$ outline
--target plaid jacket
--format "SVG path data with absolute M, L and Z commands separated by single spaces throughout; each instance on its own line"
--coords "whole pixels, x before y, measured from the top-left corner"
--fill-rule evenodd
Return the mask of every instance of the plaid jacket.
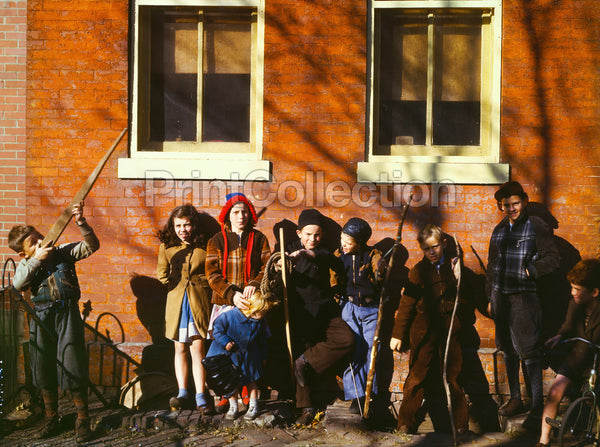
M 536 216 L 529 216 L 525 210 L 523 214 L 511 228 L 508 217 L 504 218 L 495 228 L 491 236 L 488 255 L 487 289 L 489 294 L 493 290 L 508 294 L 512 293 L 537 292 L 536 280 L 555 271 L 559 266 L 559 254 L 553 239 L 552 231 L 543 220 Z
M 244 287 L 248 285 L 259 287 L 264 273 L 264 267 L 271 254 L 267 238 L 260 232 L 253 229 L 254 233 L 254 243 L 251 255 L 251 271 L 249 279 L 245 277 L 246 250 L 248 243 L 249 232 L 245 230 L 240 240 L 236 233 L 226 231 L 228 243 L 226 278 L 222 273 L 224 242 L 222 231 L 216 234 L 208 241 L 206 259 L 205 263 L 207 280 L 213 291 L 212 304 L 232 304 L 233 295 L 237 291 L 243 291 Z

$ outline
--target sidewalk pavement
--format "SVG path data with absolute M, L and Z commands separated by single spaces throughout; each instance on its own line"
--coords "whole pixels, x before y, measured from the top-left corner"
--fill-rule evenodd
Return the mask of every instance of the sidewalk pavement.
M 430 446 L 434 447 L 453 446 L 452 435 L 434 433 L 428 419 L 423 423 L 417 435 L 401 434 L 392 429 L 386 431 L 370 430 L 359 415 L 349 413 L 349 402 L 338 401 L 329 406 L 319 421 L 308 427 L 293 425 L 293 415 L 288 402 L 271 399 L 262 403 L 263 409 L 256 420 L 247 422 L 241 417 L 234 421 L 224 420 L 223 415 L 203 416 L 197 411 L 172 411 L 162 410 L 139 412 L 121 408 L 105 409 L 97 402 L 90 402 L 90 413 L 95 439 L 84 445 L 91 446 L 158 446 L 162 447 L 189 446 L 217 447 L 224 446 L 246 447 L 259 446 L 268 447 L 289 446 L 353 446 L 357 447 L 378 446 L 384 447 L 401 445 L 408 447 Z M 69 407 L 70 399 L 61 399 L 60 413 L 64 415 L 61 421 L 65 430 L 61 435 L 43 440 L 35 439 L 43 423 L 38 411 L 37 421 L 33 415 L 26 421 L 21 421 L 23 426 L 10 431 L 4 426 L 4 437 L 0 439 L 0 447 L 39 446 L 75 446 L 73 426 L 75 419 L 74 408 Z M 535 445 L 535 439 L 516 430 L 517 424 L 508 425 L 508 432 L 479 435 L 470 432 L 459 440 L 459 445 L 478 447 L 486 446 L 527 447 Z

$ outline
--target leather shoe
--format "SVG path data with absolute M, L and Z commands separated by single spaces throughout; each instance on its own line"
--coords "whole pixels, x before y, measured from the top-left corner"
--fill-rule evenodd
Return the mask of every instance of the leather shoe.
M 510 400 L 499 408 L 498 414 L 502 416 L 513 416 L 524 412 L 525 410 L 523 403 L 521 399 L 514 398 L 510 398 Z
M 200 411 L 203 417 L 204 416 L 209 415 L 213 415 L 216 413 L 214 401 L 214 397 L 207 392 L 205 395 L 206 399 L 206 404 L 204 405 L 196 406 L 196 410 Z
M 225 413 L 228 411 L 229 407 L 229 400 L 226 398 L 221 398 L 221 400 L 216 404 L 215 409 L 216 413 L 221 414 Z
M 407 425 L 401 425 L 399 426 L 398 427 L 398 432 L 402 433 L 403 434 L 416 434 L 417 432 L 418 431 L 412 428 Z
M 296 421 L 296 424 L 305 426 L 310 425 L 313 421 L 315 417 L 316 413 L 315 409 L 311 407 L 305 407 L 307 408 L 303 408 L 300 415 Z
M 40 439 L 44 439 L 56 436 L 61 432 L 61 428 L 60 423 L 58 417 L 53 417 L 46 420 L 45 424 L 40 431 L 38 436 Z
M 75 431 L 75 438 L 77 444 L 85 443 L 91 440 L 93 437 L 88 418 L 79 418 L 76 420 Z
M 186 410 L 190 408 L 190 403 L 189 398 L 185 397 L 171 397 L 169 401 L 169 405 L 170 405 L 172 411 L 179 410 Z

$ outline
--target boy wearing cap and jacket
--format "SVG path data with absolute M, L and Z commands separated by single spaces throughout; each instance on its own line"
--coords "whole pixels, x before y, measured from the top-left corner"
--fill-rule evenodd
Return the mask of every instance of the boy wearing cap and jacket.
M 316 385 L 335 381 L 337 369 L 347 362 L 354 346 L 354 337 L 351 330 L 341 317 L 339 307 L 334 298 L 334 293 L 331 283 L 330 271 L 333 270 L 338 276 L 343 275 L 341 263 L 330 251 L 321 246 L 322 230 L 324 217 L 317 209 L 307 209 L 302 211 L 299 217 L 297 229 L 298 240 L 286 246 L 286 251 L 293 260 L 294 265 L 290 280 L 289 297 L 292 342 L 295 360 L 296 392 L 296 407 L 301 410 L 297 423 L 305 426 L 311 423 L 316 413 L 315 401 L 310 389 Z
M 349 325 L 354 334 L 356 343 L 353 358 L 351 364 L 345 371 L 343 377 L 344 395 L 346 400 L 354 399 L 349 409 L 353 413 L 358 414 L 364 405 L 366 383 L 369 367 L 369 362 L 378 314 L 381 283 L 384 277 L 387 264 L 379 250 L 369 247 L 367 243 L 372 233 L 371 227 L 365 220 L 354 217 L 345 224 L 340 235 L 340 249 L 335 253 L 343 263 L 345 272 L 345 289 L 343 295 L 342 319 Z M 377 395 L 377 381 L 374 379 L 373 394 Z
M 518 182 L 510 181 L 503 184 L 494 195 L 498 207 L 505 215 L 504 219 L 495 227 L 490 240 L 488 257 L 487 290 L 490 302 L 490 312 L 496 327 L 495 335 L 497 348 L 503 352 L 511 399 L 499 409 L 499 415 L 510 416 L 524 412 L 519 381 L 520 359 L 524 362 L 531 386 L 531 409 L 523 424 L 524 428 L 534 432 L 540 430 L 543 405 L 542 351 L 542 310 L 537 285 L 539 279 L 555 271 L 559 266 L 559 254 L 552 236 L 552 231 L 541 218 L 527 214 L 528 196 Z

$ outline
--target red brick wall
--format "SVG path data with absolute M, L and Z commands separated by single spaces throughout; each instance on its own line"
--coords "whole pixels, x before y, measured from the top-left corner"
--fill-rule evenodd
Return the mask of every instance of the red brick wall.
M 27 1 L 8 1 L 0 4 L 0 96 L 2 100 L 0 104 L 0 185 L 0 213 L 2 217 L 0 224 L 0 260 L 3 264 L 7 257 L 14 257 L 14 253 L 7 247 L 6 235 L 13 225 L 24 221 L 26 216 L 25 205 L 25 163 L 26 153 L 25 130 L 26 104 L 25 99 L 26 63 Z
M 377 189 L 373 206 L 359 206 L 356 201 L 335 207 L 335 180 L 355 186 L 356 162 L 365 160 L 367 39 L 365 1 L 293 0 L 266 1 L 265 57 L 264 158 L 271 160 L 275 182 L 256 185 L 255 192 L 282 194 L 267 210 L 258 227 L 273 241 L 271 226 L 284 217 L 295 221 L 302 207 L 315 206 L 340 223 L 357 214 L 372 222 L 375 240 L 394 235 L 401 208 L 380 205 L 393 194 L 384 188 Z M 598 25 L 600 6 L 597 1 L 560 2 L 508 0 L 504 2 L 501 160 L 511 164 L 512 178 L 523 182 L 533 200 L 544 203 L 561 223 L 557 233 L 570 241 L 585 256 L 596 255 L 600 209 L 598 199 L 600 118 Z M 65 2 L 36 0 L 28 2 L 27 114 L 27 221 L 46 232 L 127 121 L 127 0 Z M 140 322 L 130 284 L 131 274 L 154 276 L 158 243 L 154 235 L 173 207 L 189 199 L 215 217 L 223 201 L 224 192 L 213 188 L 206 201 L 197 194 L 211 186 L 206 182 L 174 182 L 161 196 L 147 197 L 153 186 L 141 180 L 118 180 L 115 158 L 125 156 L 125 144 L 108 164 L 86 203 L 86 211 L 103 244 L 99 252 L 79 265 L 84 301 L 90 299 L 94 308 L 90 320 L 105 311 L 114 312 L 124 325 L 127 342 L 149 342 L 149 334 Z M 438 207 L 427 196 L 410 211 L 404 235 L 410 267 L 421 257 L 415 240 L 417 228 L 434 221 L 459 239 L 466 251 L 466 264 L 479 271 L 471 246 L 486 260 L 489 235 L 501 216 L 492 199 L 496 186 L 456 186 L 441 196 Z M 493 348 L 493 331 L 490 322 L 481 318 L 478 324 L 483 347 Z M 299 181 L 304 197 L 291 207 L 282 205 L 298 198 L 281 187 Z M 77 237 L 76 229 L 68 228 L 64 241 Z M 408 191 L 402 184 L 395 188 L 399 198 Z M 112 335 L 118 329 L 109 324 Z

